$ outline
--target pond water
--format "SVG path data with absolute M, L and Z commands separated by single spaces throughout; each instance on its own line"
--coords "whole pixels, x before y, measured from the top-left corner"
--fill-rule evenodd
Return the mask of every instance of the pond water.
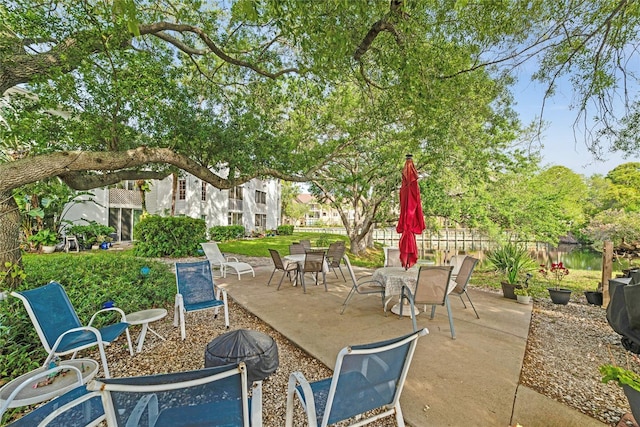
M 561 245 L 557 248 L 553 248 L 549 250 L 548 254 L 538 254 L 539 263 L 543 263 L 547 260 L 550 262 L 562 262 L 567 268 L 585 270 L 602 270 L 602 253 L 596 251 L 591 248 L 578 245 Z M 613 270 L 619 272 L 629 267 L 629 262 L 625 259 L 614 259 Z

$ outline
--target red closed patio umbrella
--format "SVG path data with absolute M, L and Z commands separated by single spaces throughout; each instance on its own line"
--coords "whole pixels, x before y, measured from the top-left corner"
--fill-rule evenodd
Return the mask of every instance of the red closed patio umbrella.
M 402 173 L 402 183 L 399 194 L 400 202 L 400 213 L 396 231 L 402 234 L 399 244 L 400 256 L 401 265 L 406 269 L 410 268 L 417 262 L 418 254 L 415 234 L 420 234 L 424 231 L 425 226 L 418 183 L 418 175 L 412 159 L 412 155 L 408 154 L 406 160 Z

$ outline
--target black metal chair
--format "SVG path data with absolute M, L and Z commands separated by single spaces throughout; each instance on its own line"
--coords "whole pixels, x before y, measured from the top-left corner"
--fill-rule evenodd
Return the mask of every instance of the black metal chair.
M 285 276 L 288 276 L 291 282 L 291 272 L 297 272 L 298 268 L 298 263 L 294 263 L 288 262 L 286 265 L 283 261 L 278 251 L 273 249 L 269 249 L 270 254 L 274 265 L 274 269 L 272 273 L 268 282 L 267 286 L 269 286 L 272 279 L 276 271 L 282 271 L 283 273 L 279 283 L 278 288 L 279 288 Z
M 338 279 L 336 268 L 340 270 L 344 281 L 346 282 L 345 276 L 340 266 L 341 262 L 343 261 L 343 257 L 345 253 L 346 249 L 345 243 L 342 241 L 336 241 L 338 242 L 331 243 L 327 252 L 327 261 L 328 265 L 334 272 L 334 273 Z

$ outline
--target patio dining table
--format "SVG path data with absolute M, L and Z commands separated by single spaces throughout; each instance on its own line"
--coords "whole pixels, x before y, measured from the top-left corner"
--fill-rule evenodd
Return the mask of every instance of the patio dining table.
M 385 295 L 387 298 L 384 306 L 386 311 L 387 304 L 394 298 L 392 297 L 401 295 L 403 285 L 407 286 L 414 293 L 419 269 L 415 266 L 406 270 L 404 267 L 384 267 L 376 269 L 373 273 L 372 280 L 380 282 L 385 288 Z M 406 302 L 403 311 L 403 316 L 411 316 L 409 307 Z M 396 314 L 400 313 L 399 302 L 392 307 L 391 311 Z M 416 315 L 419 311 L 416 306 Z

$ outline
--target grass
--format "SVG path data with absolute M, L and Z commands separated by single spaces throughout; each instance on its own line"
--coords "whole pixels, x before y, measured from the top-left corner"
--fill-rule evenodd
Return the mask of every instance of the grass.
M 595 291 L 601 279 L 601 271 L 571 269 L 569 274 L 562 281 L 560 287 L 570 289 L 575 292 L 580 294 L 584 291 Z M 501 289 L 500 282 L 505 279 L 503 275 L 492 270 L 491 267 L 485 264 L 479 264 L 474 271 L 470 281 L 471 285 Z M 540 275 L 537 271 L 532 271 L 533 276 L 529 283 L 535 287 L 538 291 L 534 291 L 534 296 L 541 296 L 548 295 L 546 289 L 553 286 Z
M 218 246 L 223 253 L 237 254 L 239 255 L 261 257 L 270 257 L 268 249 L 275 249 L 282 255 L 289 254 L 289 245 L 300 240 L 310 240 L 313 246 L 326 247 L 331 243 L 338 240 L 344 241 L 348 250 L 350 242 L 347 236 L 338 234 L 320 234 L 312 232 L 295 232 L 291 235 L 282 235 L 260 238 L 231 241 L 219 243 Z M 375 249 L 371 249 L 360 256 L 349 255 L 350 262 L 354 265 L 364 267 L 381 267 L 384 263 L 384 254 L 382 249 L 382 245 L 377 244 Z
M 310 240 L 314 246 L 325 246 L 329 244 L 316 244 L 319 238 L 332 242 L 336 240 L 344 240 L 349 249 L 349 240 L 347 236 L 335 234 L 321 234 L 309 232 L 295 232 L 290 236 L 277 236 L 253 239 L 224 242 L 219 244 L 221 251 L 246 256 L 269 257 L 268 248 L 276 249 L 282 254 L 287 254 L 289 245 L 304 239 Z M 601 271 L 571 269 L 570 274 L 565 277 L 561 284 L 563 288 L 568 288 L 580 293 L 586 290 L 596 290 L 597 286 L 601 279 Z M 481 263 L 475 269 L 471 279 L 471 284 L 479 286 L 501 289 L 500 282 L 505 278 L 500 274 L 495 272 L 485 263 Z M 366 254 L 357 257 L 349 254 L 350 261 L 354 265 L 371 268 L 381 267 L 384 262 L 384 256 L 382 245 L 376 244 L 375 249 L 369 249 Z M 546 295 L 546 288 L 549 287 L 539 273 L 533 270 L 534 277 L 530 282 L 540 288 Z

